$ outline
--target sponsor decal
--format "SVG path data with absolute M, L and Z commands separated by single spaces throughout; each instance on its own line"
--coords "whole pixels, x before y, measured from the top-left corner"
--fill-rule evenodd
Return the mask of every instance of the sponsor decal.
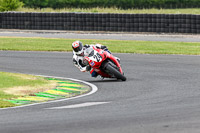
M 95 64 L 93 61 L 89 64 L 92 66 L 96 65 Z

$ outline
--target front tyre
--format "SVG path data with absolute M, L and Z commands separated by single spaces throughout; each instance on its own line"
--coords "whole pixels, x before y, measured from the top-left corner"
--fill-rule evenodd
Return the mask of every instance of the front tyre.
M 109 64 L 106 66 L 106 70 L 107 70 L 114 75 L 117 79 L 121 79 L 122 81 L 126 81 L 126 77 L 117 70 L 112 66 Z

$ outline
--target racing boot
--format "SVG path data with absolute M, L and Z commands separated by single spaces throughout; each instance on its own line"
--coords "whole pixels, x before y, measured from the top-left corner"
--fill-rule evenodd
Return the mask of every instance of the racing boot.
M 99 74 L 95 71 L 92 69 L 90 72 L 92 77 L 96 78 Z

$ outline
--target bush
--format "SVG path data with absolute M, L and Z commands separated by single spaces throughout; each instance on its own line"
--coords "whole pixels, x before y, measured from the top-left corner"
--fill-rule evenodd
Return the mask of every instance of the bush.
M 41 8 L 47 7 L 56 8 L 84 8 L 103 7 L 103 8 L 110 7 L 115 7 L 124 9 L 137 8 L 183 8 L 200 7 L 200 0 L 20 0 L 24 2 L 26 7 Z
M 12 11 L 17 9 L 18 8 L 23 6 L 23 2 L 21 2 L 18 0 L 0 0 L 0 11 Z
M 26 7 L 35 8 L 42 8 L 49 7 L 47 5 L 49 4 L 49 0 L 21 0 L 25 5 Z

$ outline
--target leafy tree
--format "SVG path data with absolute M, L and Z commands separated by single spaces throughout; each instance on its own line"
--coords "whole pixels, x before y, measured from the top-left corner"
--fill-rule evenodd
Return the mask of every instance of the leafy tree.
M 23 6 L 23 2 L 21 2 L 18 0 L 0 0 L 0 11 L 12 11 L 17 9 L 18 8 Z
M 83 8 L 102 7 L 115 7 L 124 9 L 137 8 L 179 8 L 196 7 L 200 7 L 200 0 L 22 0 L 26 7 L 35 8 L 41 8 L 50 7 L 55 9 L 64 8 Z M 1 1 L 6 1 L 4 0 L 0 0 Z
M 50 0 L 22 0 L 25 4 L 26 7 L 37 8 L 43 8 L 48 7 L 49 1 Z

